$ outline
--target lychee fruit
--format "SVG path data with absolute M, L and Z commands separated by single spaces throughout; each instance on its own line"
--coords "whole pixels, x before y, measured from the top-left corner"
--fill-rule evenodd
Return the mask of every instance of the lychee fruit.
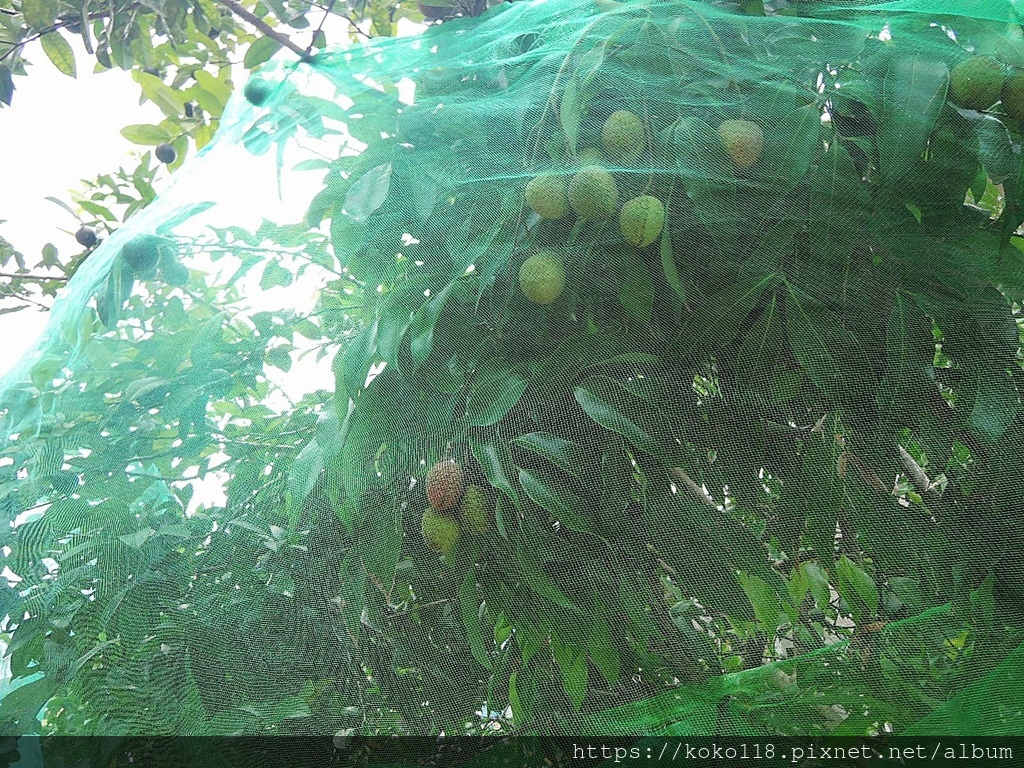
M 953 103 L 966 109 L 981 110 L 987 109 L 999 98 L 1004 85 L 1005 73 L 1004 66 L 991 55 L 974 55 L 960 61 L 950 70 L 949 97 Z
M 463 529 L 474 535 L 478 535 L 486 533 L 489 527 L 490 504 L 486 493 L 483 488 L 477 485 L 469 485 L 466 489 L 459 513 Z
M 645 247 L 655 241 L 661 233 L 665 219 L 665 210 L 661 201 L 653 196 L 644 195 L 629 200 L 622 207 L 619 218 L 620 228 L 624 237 L 628 242 L 637 247 Z
M 453 549 L 460 535 L 459 525 L 450 517 L 440 514 L 433 507 L 426 507 L 421 520 L 421 531 L 424 542 L 432 550 L 440 554 L 447 554 Z
M 763 146 L 763 131 L 759 125 L 751 121 L 741 119 L 739 120 L 727 120 L 719 126 L 718 133 L 727 152 L 736 166 L 741 169 L 749 168 L 755 164 L 760 156 Z
M 1011 119 L 1017 121 L 1024 121 L 1024 72 L 1018 71 L 1007 77 L 1004 81 L 1001 94 L 1003 111 Z
M 134 238 L 124 245 L 120 255 L 124 262 L 136 273 L 146 273 L 156 268 L 160 255 L 160 238 L 152 235 L 142 235 Z
M 584 167 L 592 165 L 601 165 L 604 161 L 603 153 L 598 149 L 591 147 L 580 150 L 577 156 L 578 163 L 580 167 Z
M 255 106 L 261 106 L 266 102 L 270 94 L 271 90 L 268 84 L 261 79 L 250 79 L 243 88 L 243 94 L 246 99 Z
M 464 473 L 461 467 L 452 459 L 445 459 L 436 463 L 428 472 L 425 480 L 427 497 L 431 506 L 438 512 L 444 512 L 454 507 L 462 497 L 464 486 Z
M 555 220 L 564 218 L 568 212 L 567 185 L 566 181 L 561 175 L 538 175 L 529 181 L 525 189 L 526 203 L 543 218 Z
M 568 188 L 568 196 L 569 204 L 580 217 L 588 219 L 601 219 L 611 215 L 615 212 L 618 202 L 618 190 L 613 176 L 604 168 L 598 165 L 591 165 L 580 170 L 573 177 Z
M 563 292 L 566 284 L 566 275 L 560 259 L 554 251 L 546 250 L 529 257 L 521 266 L 518 274 L 519 284 L 524 295 L 530 302 L 541 305 L 547 305 L 556 301 Z
M 645 144 L 645 127 L 642 119 L 632 112 L 625 110 L 618 110 L 610 115 L 603 125 L 601 137 L 603 147 L 611 158 L 624 162 L 635 161 L 642 154 Z

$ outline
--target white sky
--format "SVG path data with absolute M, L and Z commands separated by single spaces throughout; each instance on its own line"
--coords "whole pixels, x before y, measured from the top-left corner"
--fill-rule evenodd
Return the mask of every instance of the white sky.
M 151 103 L 139 104 L 140 89 L 127 72 L 116 70 L 93 74 L 94 59 L 86 54 L 77 38 L 71 38 L 78 65 L 78 79 L 72 79 L 57 71 L 37 44 L 27 47 L 26 56 L 32 63 L 27 77 L 16 77 L 13 105 L 0 109 L 0 146 L 4 146 L 5 183 L 0 186 L 0 233 L 23 253 L 30 264 L 36 260 L 46 242 L 52 243 L 63 257 L 81 252 L 72 235 L 80 224 L 66 210 L 44 199 L 48 195 L 70 202 L 66 190 L 81 187 L 81 180 L 115 170 L 122 165 L 133 170 L 138 160 L 132 155 L 149 149 L 135 146 L 122 137 L 119 129 L 131 123 L 156 123 L 162 121 L 162 113 Z M 23 351 L 33 343 L 47 321 L 48 313 L 28 309 L 0 316 L 0 377 L 13 366 Z

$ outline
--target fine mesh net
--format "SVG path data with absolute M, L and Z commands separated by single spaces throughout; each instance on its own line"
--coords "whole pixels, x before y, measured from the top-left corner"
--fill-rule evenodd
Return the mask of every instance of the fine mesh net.
M 789 2 L 755 3 L 557 1 L 505 4 L 476 19 L 448 21 L 415 38 L 378 40 L 304 64 L 272 63 L 229 106 L 216 139 L 177 175 L 170 189 L 101 245 L 73 277 L 39 343 L 0 384 L 0 482 L 7 665 L 0 706 L 4 734 L 536 734 L 709 735 L 1024 734 L 1024 426 L 1019 308 L 1022 297 L 1024 38 L 1011 1 Z

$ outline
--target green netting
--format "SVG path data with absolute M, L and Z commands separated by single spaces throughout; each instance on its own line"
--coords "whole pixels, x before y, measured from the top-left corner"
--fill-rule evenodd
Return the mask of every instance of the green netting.
M 590 2 L 508 3 L 478 18 L 443 23 L 417 38 L 377 40 L 303 64 L 268 65 L 229 106 L 216 139 L 175 177 L 174 186 L 101 245 L 73 278 L 35 349 L 0 383 L 0 483 L 7 660 L 0 723 L 11 734 L 535 734 L 709 735 L 1024 734 L 1024 419 L 1021 360 L 1024 38 L 1012 2 Z

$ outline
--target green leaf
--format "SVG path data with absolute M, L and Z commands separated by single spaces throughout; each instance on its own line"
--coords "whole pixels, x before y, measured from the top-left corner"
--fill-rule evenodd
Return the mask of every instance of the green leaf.
M 574 397 L 586 414 L 597 424 L 624 437 L 636 447 L 656 458 L 664 458 L 665 450 L 651 434 L 646 426 L 642 426 L 632 414 L 650 408 L 619 383 L 607 377 L 601 376 L 591 376 L 574 389 Z
M 791 111 L 769 131 L 761 157 L 754 168 L 758 176 L 771 180 L 777 186 L 776 194 L 786 194 L 802 180 L 813 160 L 819 143 L 821 124 L 821 112 L 817 102 Z
M 587 503 L 577 494 L 568 487 L 566 483 L 551 475 L 537 470 L 530 471 L 519 469 L 519 482 L 531 500 L 548 512 L 558 521 L 572 530 L 585 533 L 594 533 L 593 528 L 586 515 Z
M 865 395 L 874 391 L 874 387 L 867 382 L 867 368 L 869 364 L 866 354 L 856 337 L 846 329 L 840 317 L 809 297 L 801 294 L 792 285 L 788 285 L 786 308 L 786 321 L 790 347 L 797 361 L 820 391 L 827 396 L 846 398 Z
M 898 54 L 894 52 L 890 57 L 886 71 L 881 81 L 879 98 L 880 110 L 876 147 L 879 155 L 879 171 L 884 184 L 897 189 L 903 183 L 908 168 L 914 166 L 923 153 L 928 139 L 945 104 L 949 70 L 945 62 L 929 60 L 922 54 Z
M 344 205 L 345 212 L 353 221 L 362 222 L 367 218 L 383 204 L 389 193 L 390 181 L 392 173 L 392 166 L 390 162 L 373 167 L 365 173 L 349 188 Z
M 489 483 L 495 488 L 503 492 L 514 505 L 517 510 L 521 507 L 518 492 L 510 479 L 510 475 L 514 475 L 514 465 L 507 445 L 499 439 L 497 433 L 491 430 L 482 431 L 470 436 L 470 442 L 471 450 Z
M 267 61 L 282 47 L 280 42 L 270 37 L 261 37 L 250 45 L 244 56 L 243 63 L 244 67 L 248 70 L 252 70 Z
M 554 434 L 546 432 L 535 432 L 517 436 L 512 442 L 546 459 L 566 473 L 580 480 L 589 462 L 586 453 L 578 444 Z
M 454 280 L 432 297 L 415 313 L 409 326 L 410 349 L 414 365 L 418 367 L 426 360 L 433 348 L 434 331 L 446 299 L 456 284 Z
M 867 207 L 869 185 L 863 182 L 850 154 L 840 141 L 833 141 L 810 177 L 810 190 L 808 202 L 811 223 L 808 229 L 808 235 L 815 250 L 823 260 L 834 254 L 843 256 L 843 263 L 851 252 L 855 243 L 859 239 L 860 221 Z
M 181 92 L 172 88 L 164 83 L 160 78 L 146 72 L 135 72 L 134 76 L 139 83 L 145 96 L 155 104 L 167 118 L 173 121 L 179 119 L 183 111 L 185 99 Z
M 630 261 L 624 259 L 620 261 L 621 274 L 618 289 L 619 302 L 629 317 L 643 327 L 650 326 L 653 311 L 655 294 L 654 285 L 646 265 L 643 260 L 638 258 Z
M 53 32 L 43 35 L 40 39 L 40 43 L 47 56 L 57 69 L 66 75 L 75 78 L 77 74 L 74 53 L 69 43 L 63 38 L 59 32 Z
M 563 685 L 565 692 L 575 709 L 579 710 L 586 696 L 588 685 L 588 671 L 585 654 L 577 653 L 560 658 L 559 654 L 555 656 L 562 673 Z
M 474 571 L 470 569 L 463 580 L 459 590 L 460 615 L 467 634 L 467 641 L 475 659 L 485 668 L 489 670 L 493 669 L 493 663 L 487 651 L 484 641 L 484 636 L 480 616 L 480 605 L 474 575 Z
M 667 225 L 663 227 L 660 245 L 660 256 L 663 273 L 668 284 L 677 297 L 685 304 L 687 300 L 687 294 L 674 257 L 671 241 L 670 229 Z
M 527 379 L 516 372 L 510 365 L 504 373 L 491 376 L 482 381 L 475 382 L 467 400 L 466 411 L 466 421 L 473 426 L 490 426 L 499 422 L 516 404 L 522 396 L 527 386 Z
M 290 521 L 297 519 L 302 506 L 306 498 L 312 490 L 318 477 L 324 468 L 324 452 L 317 439 L 311 439 L 295 458 L 289 470 L 285 497 L 286 501 L 286 511 Z
M 613 637 L 611 627 L 603 614 L 606 610 L 601 606 L 597 606 L 601 610 L 595 614 L 595 620 L 592 632 L 588 634 L 588 647 L 590 656 L 609 686 L 615 686 L 619 678 L 621 667 L 621 661 L 617 643 Z
M 571 77 L 564 87 L 559 106 L 559 118 L 568 143 L 568 148 L 572 154 L 576 154 L 579 135 L 579 126 L 594 92 L 590 85 L 591 80 L 603 62 L 605 44 L 602 40 L 580 58 Z
M 730 343 L 747 326 L 746 320 L 765 292 L 777 285 L 781 278 L 774 272 L 749 279 L 743 279 L 713 294 L 702 296 L 695 293 L 691 297 L 691 305 L 694 310 L 679 335 L 672 343 L 673 349 L 686 359 L 693 358 L 721 348 Z
M 835 565 L 837 579 L 836 588 L 842 598 L 852 610 L 855 621 L 859 624 L 871 620 L 877 612 L 878 602 L 878 591 L 875 585 L 873 578 L 844 554 Z
M 769 637 L 773 637 L 777 631 L 779 626 L 789 621 L 795 612 L 779 592 L 771 587 L 767 582 L 759 577 L 742 571 L 736 573 L 736 577 L 752 606 L 755 616 Z
M 55 0 L 23 0 L 21 8 L 24 20 L 33 31 L 40 32 L 53 26 L 56 19 L 57 7 Z
M 581 609 L 571 601 L 541 566 L 528 558 L 524 557 L 520 562 L 523 572 L 524 580 L 532 591 L 559 606 L 567 609 L 577 614 L 582 614 Z
M 134 144 L 140 144 L 148 146 L 153 146 L 170 141 L 172 137 L 168 130 L 161 125 L 146 125 L 139 124 L 135 125 L 127 125 L 121 129 L 121 135 L 123 136 Z
M 265 265 L 260 281 L 260 287 L 265 290 L 275 287 L 282 286 L 289 286 L 293 281 L 293 276 L 291 272 L 280 265 L 278 261 L 271 259 Z

